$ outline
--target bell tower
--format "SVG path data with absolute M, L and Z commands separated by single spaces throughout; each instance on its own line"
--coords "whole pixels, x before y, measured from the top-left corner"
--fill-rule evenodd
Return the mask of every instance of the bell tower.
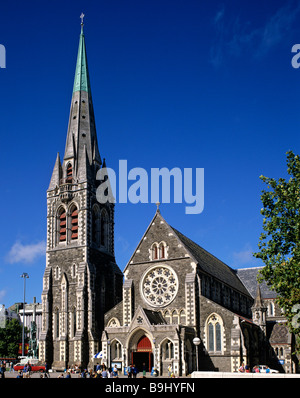
M 101 337 L 104 321 L 104 313 L 118 303 L 122 296 L 122 274 L 115 261 L 114 248 L 114 203 L 98 203 L 95 192 L 101 181 L 97 180 L 97 171 L 107 166 L 101 159 L 98 145 L 86 51 L 82 14 L 81 29 L 65 149 L 62 162 L 58 153 L 47 193 L 47 239 L 46 266 L 43 280 L 42 303 L 42 330 L 39 351 L 40 359 L 49 363 L 53 369 L 63 369 L 75 363 L 85 366 L 93 365 L 93 357 L 101 348 Z

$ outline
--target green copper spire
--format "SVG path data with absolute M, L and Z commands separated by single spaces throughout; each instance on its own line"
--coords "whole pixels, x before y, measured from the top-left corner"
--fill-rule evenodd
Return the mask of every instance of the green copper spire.
M 77 91 L 85 91 L 89 93 L 91 92 L 90 87 L 89 75 L 88 70 L 86 51 L 84 35 L 83 30 L 83 17 L 82 15 L 81 30 L 78 51 L 77 62 L 76 66 L 74 84 L 73 89 L 73 93 Z

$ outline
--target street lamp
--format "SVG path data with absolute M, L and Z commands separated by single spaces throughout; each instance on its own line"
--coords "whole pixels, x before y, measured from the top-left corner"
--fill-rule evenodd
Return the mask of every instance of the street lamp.
M 196 349 L 196 361 L 197 369 L 196 369 L 198 372 L 198 347 L 200 343 L 200 338 L 196 337 L 193 340 L 193 344 L 195 345 Z
M 20 277 L 24 279 L 24 290 L 23 307 L 23 314 L 22 331 L 22 355 L 24 358 L 24 340 L 25 340 L 24 336 L 24 332 L 25 314 L 25 295 L 26 279 L 30 277 L 29 276 L 27 273 L 23 273 Z

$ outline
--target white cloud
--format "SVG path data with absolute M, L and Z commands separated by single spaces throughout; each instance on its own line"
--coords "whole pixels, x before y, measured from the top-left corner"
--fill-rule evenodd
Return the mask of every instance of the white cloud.
M 287 40 L 292 28 L 293 23 L 297 20 L 300 12 L 300 3 L 291 2 L 279 8 L 260 26 L 254 27 L 251 21 L 242 21 L 238 15 L 226 14 L 223 6 L 217 13 L 213 20 L 216 36 L 211 48 L 210 61 L 216 67 L 220 67 L 227 55 L 239 57 L 246 54 L 251 50 L 252 56 L 260 57 L 265 55 L 269 51 L 284 40 Z
M 46 243 L 45 241 L 41 241 L 35 244 L 32 244 L 24 245 L 18 241 L 11 247 L 11 248 L 6 258 L 7 262 L 12 263 L 10 264 L 17 263 L 33 263 L 36 258 L 45 254 L 46 248 Z
M 244 248 L 241 250 L 233 253 L 233 257 L 234 265 L 239 267 L 248 264 L 253 263 L 254 259 L 253 254 L 254 251 L 249 243 L 247 244 L 246 244 Z
M 0 290 L 0 303 L 5 296 L 6 294 L 7 293 L 5 289 L 1 289 L 3 290 Z

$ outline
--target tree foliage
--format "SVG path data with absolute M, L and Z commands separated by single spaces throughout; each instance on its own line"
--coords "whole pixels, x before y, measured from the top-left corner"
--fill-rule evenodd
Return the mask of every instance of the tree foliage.
M 18 355 L 19 343 L 22 339 L 22 327 L 16 319 L 13 319 L 7 322 L 5 328 L 0 328 L 0 357 L 17 357 Z
M 300 158 L 291 151 L 287 152 L 287 171 L 290 177 L 288 181 L 283 178 L 276 179 L 263 176 L 259 177 L 267 186 L 268 190 L 263 190 L 261 197 L 263 207 L 260 212 L 264 216 L 263 223 L 263 231 L 261 234 L 258 246 L 260 251 L 253 255 L 261 260 L 265 263 L 265 267 L 260 272 L 261 275 L 260 280 L 265 280 L 268 286 L 278 294 L 277 302 L 283 310 L 288 322 L 291 332 L 295 333 L 299 342 L 300 332 Z

